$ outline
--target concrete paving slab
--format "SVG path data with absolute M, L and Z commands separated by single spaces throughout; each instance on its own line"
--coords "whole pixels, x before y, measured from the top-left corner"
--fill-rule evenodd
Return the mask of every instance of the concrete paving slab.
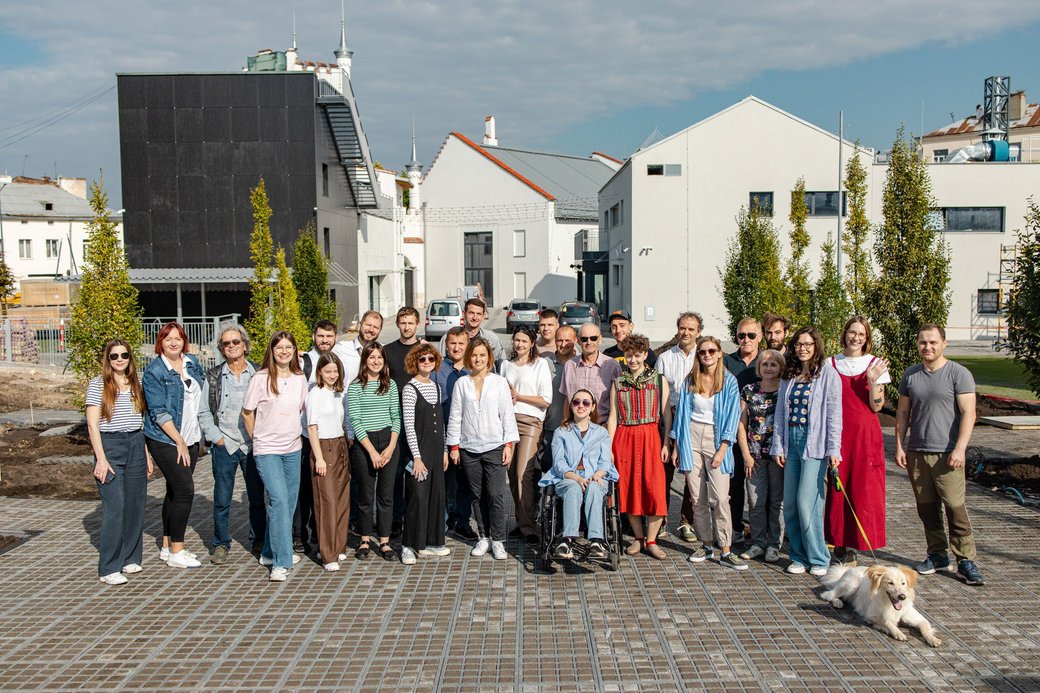
M 977 423 L 1010 430 L 1040 430 L 1040 415 L 1034 416 L 988 416 L 978 418 Z
M 8 424 L 22 426 L 39 425 L 56 426 L 70 424 L 78 424 L 85 421 L 83 414 L 77 411 L 45 409 L 25 409 L 6 413 L 0 415 L 0 424 Z

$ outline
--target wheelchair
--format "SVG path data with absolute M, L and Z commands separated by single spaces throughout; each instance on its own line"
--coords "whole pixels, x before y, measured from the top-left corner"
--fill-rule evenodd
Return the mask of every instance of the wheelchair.
M 580 560 L 577 554 L 574 559 L 560 559 L 552 555 L 562 537 L 563 523 L 563 499 L 556 494 L 555 485 L 540 488 L 541 496 L 539 501 L 540 533 L 539 566 L 543 571 L 553 572 L 553 562 Z M 616 482 L 608 482 L 609 487 L 604 497 L 602 510 L 603 514 L 604 542 L 607 547 L 607 556 L 603 558 L 590 558 L 586 555 L 584 560 L 595 561 L 604 561 L 611 571 L 618 571 L 620 564 L 622 535 L 619 505 L 619 493 Z M 585 521 L 582 517 L 581 529 L 584 530 Z

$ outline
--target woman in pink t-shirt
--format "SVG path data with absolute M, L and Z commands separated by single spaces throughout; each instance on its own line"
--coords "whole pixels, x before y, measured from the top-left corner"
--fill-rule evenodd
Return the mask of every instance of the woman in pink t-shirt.
M 247 433 L 252 437 L 254 458 L 268 496 L 267 507 L 267 529 L 260 558 L 261 565 L 271 566 L 270 581 L 285 581 L 294 563 L 300 559 L 292 551 L 292 517 L 297 501 L 300 479 L 301 438 L 302 430 L 301 417 L 307 394 L 307 379 L 300 368 L 296 341 L 290 332 L 279 331 L 272 336 L 261 367 L 250 381 L 243 405 L 243 420 Z

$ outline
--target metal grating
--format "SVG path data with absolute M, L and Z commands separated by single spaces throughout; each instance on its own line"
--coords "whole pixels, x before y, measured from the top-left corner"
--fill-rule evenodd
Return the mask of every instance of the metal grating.
M 360 132 L 360 123 L 356 112 L 345 97 L 323 94 L 318 99 L 319 105 L 323 108 L 331 129 L 341 164 L 344 168 L 356 205 L 360 209 L 379 208 L 378 197 L 374 187 L 374 172 L 371 162 L 367 156 Z

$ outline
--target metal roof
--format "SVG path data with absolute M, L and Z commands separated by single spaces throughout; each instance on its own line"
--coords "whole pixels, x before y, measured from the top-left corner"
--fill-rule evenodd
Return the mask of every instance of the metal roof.
M 0 192 L 0 209 L 5 217 L 35 217 L 43 219 L 92 219 L 94 214 L 87 200 L 78 197 L 54 185 L 11 182 L 4 186 Z M 49 210 L 45 208 L 48 202 L 53 207 Z
M 484 150 L 561 201 L 572 200 L 596 200 L 600 189 L 613 174 L 614 170 L 597 159 L 485 145 Z
M 204 268 L 129 268 L 128 273 L 131 284 L 208 284 L 247 283 L 254 277 L 254 267 L 218 268 L 202 267 Z M 329 263 L 329 285 L 358 286 L 358 281 L 356 277 L 337 263 Z M 70 282 L 78 282 L 82 280 L 81 274 L 59 276 L 55 281 Z
M 977 114 L 953 122 L 936 129 L 924 136 L 927 137 L 936 137 L 948 135 L 957 135 L 969 133 L 982 133 L 984 126 L 983 118 Z M 1009 120 L 1009 129 L 1040 127 L 1040 104 L 1027 104 L 1022 117 L 1015 120 Z

